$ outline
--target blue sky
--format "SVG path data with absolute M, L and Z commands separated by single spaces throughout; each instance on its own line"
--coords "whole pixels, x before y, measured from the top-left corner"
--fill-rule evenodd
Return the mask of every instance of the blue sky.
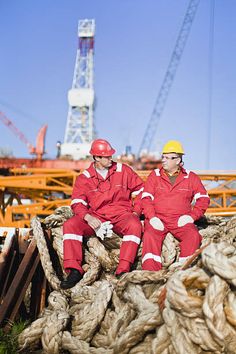
M 97 103 L 95 114 L 95 124 L 98 135 L 111 141 L 119 154 L 124 150 L 126 145 L 131 145 L 133 152 L 137 152 L 140 145 L 148 123 L 178 35 L 189 1 L 185 0 L 53 0 L 29 1 L 0 0 L 0 108 L 26 136 L 30 142 L 34 144 L 38 130 L 42 124 L 48 123 L 46 142 L 47 158 L 56 157 L 56 142 L 64 138 L 68 107 L 67 92 L 71 87 L 77 47 L 77 27 L 79 19 L 92 18 L 96 19 L 95 54 L 95 88 Z M 236 106 L 236 24 L 235 20 L 236 0 L 215 0 L 214 35 L 214 44 L 212 74 L 212 89 L 210 93 L 209 47 L 210 9 L 213 0 L 201 0 L 179 67 L 155 136 L 155 148 L 160 148 L 168 139 L 179 139 L 183 144 L 186 152 L 185 166 L 194 169 L 235 170 L 236 150 L 235 128 Z M 0 121 L 1 135 L 0 147 L 12 149 L 15 156 L 29 157 L 26 146 L 6 127 Z M 209 117 L 209 96 L 211 92 L 212 98 L 211 130 L 208 129 Z M 209 164 L 207 158 L 208 137 L 210 136 Z

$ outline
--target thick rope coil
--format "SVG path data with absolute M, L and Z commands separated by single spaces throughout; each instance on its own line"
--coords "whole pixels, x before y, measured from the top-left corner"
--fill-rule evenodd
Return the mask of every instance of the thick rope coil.
M 103 243 L 106 249 L 108 250 L 117 249 L 119 250 L 122 242 L 122 238 L 119 236 L 113 233 L 112 237 L 106 238 L 104 239 Z
M 194 343 L 198 345 L 201 349 L 205 351 L 216 352 L 221 352 L 221 348 L 214 340 L 214 339 L 211 334 L 204 319 L 198 318 L 197 317 L 193 318 L 182 316 L 178 313 L 176 313 L 177 316 L 180 324 L 186 329 L 189 336 L 189 339 Z
M 230 235 L 233 239 L 235 239 L 236 233 L 236 216 L 234 216 L 228 220 L 225 225 L 223 229 L 223 231 L 226 235 Z
M 143 353 L 148 354 L 152 354 L 152 342 L 154 338 L 155 335 L 153 334 L 149 334 L 144 338 L 143 342 L 140 343 L 133 347 L 129 352 L 129 354 L 139 354 Z
M 227 321 L 224 310 L 224 301 L 229 291 L 229 286 L 225 280 L 221 279 L 218 275 L 214 275 L 210 280 L 209 284 L 207 288 L 203 305 L 203 310 L 206 320 L 207 325 L 215 341 L 228 353 L 235 353 L 236 343 L 236 331 Z
M 162 264 L 164 267 L 168 267 L 169 265 L 173 263 L 177 255 L 177 249 L 178 242 L 175 242 L 175 240 L 172 234 L 170 233 L 168 233 L 165 238 L 163 243 L 162 252 Z
M 132 321 L 122 334 L 117 340 L 114 345 L 114 354 L 123 353 L 125 354 L 129 352 L 129 349 L 133 347 L 141 341 L 147 332 L 149 332 L 159 326 L 163 321 L 158 307 L 148 301 L 145 297 L 141 289 L 137 292 L 137 288 L 130 284 L 125 294 L 126 300 L 132 303 L 133 307 L 137 309 L 140 312 L 138 317 Z
M 236 278 L 235 274 L 236 266 L 236 249 L 233 245 L 229 245 L 227 242 L 223 242 L 219 244 L 211 244 L 203 251 L 202 256 L 202 262 L 213 274 L 217 274 L 235 286 L 236 284 Z
M 120 249 L 112 249 L 110 252 L 110 258 L 111 258 L 114 265 L 114 268 L 117 267 L 118 263 L 119 263 Z
M 70 332 L 65 331 L 67 332 L 63 332 L 62 341 L 62 347 L 67 350 L 72 354 L 113 354 L 113 351 L 108 349 L 100 348 L 92 348 L 87 342 L 83 341 L 76 337 L 73 337 L 70 333 Z
M 31 226 L 33 230 L 33 234 L 36 240 L 38 249 L 40 256 L 42 266 L 46 277 L 48 281 L 54 290 L 59 290 L 60 288 L 60 282 L 52 266 L 52 264 L 46 242 L 41 225 L 41 224 L 38 218 L 34 217 L 31 221 Z
M 166 307 L 163 311 L 163 317 L 165 324 L 166 324 L 168 333 L 169 333 L 173 348 L 177 354 L 186 354 L 190 353 L 197 354 L 201 352 L 201 349 L 197 345 L 193 343 L 190 337 L 190 333 L 183 327 L 179 321 L 178 313 L 171 309 L 170 305 L 167 299 L 166 299 L 165 303 Z
M 93 283 L 93 282 L 97 280 L 100 274 L 101 268 L 101 264 L 97 258 L 97 257 L 92 254 L 86 250 L 85 251 L 85 259 L 86 265 L 83 266 L 83 268 L 86 272 L 83 277 L 83 278 L 80 282 L 80 286 L 88 285 Z M 87 264 L 87 268 L 86 270 L 86 266 Z
M 180 313 L 181 313 L 181 316 L 193 317 L 197 317 L 202 318 L 203 316 L 202 310 L 203 296 L 203 290 L 205 290 L 209 282 L 209 276 L 201 269 L 195 267 L 184 271 L 180 270 L 171 276 L 167 282 L 166 286 L 167 290 L 167 298 L 170 304 L 171 308 Z
M 221 225 L 219 224 L 225 223 L 225 218 L 223 217 L 212 215 L 206 215 L 205 218 L 207 221 L 207 225 L 211 225 L 212 224 L 217 225 Z
M 225 300 L 225 304 L 224 309 L 227 320 L 235 329 L 236 327 L 236 297 L 234 293 L 230 291 L 228 294 L 226 299 Z
M 112 297 L 112 309 L 114 306 L 114 311 L 108 309 L 105 315 L 104 319 L 101 324 L 99 332 L 96 333 L 91 343 L 96 347 L 100 347 L 101 346 L 106 348 L 113 346 L 114 342 L 121 332 L 122 334 L 126 328 L 129 324 L 136 316 L 136 312 L 131 308 L 129 304 L 121 301 L 117 295 L 114 289 Z
M 114 270 L 118 262 L 119 250 L 122 239 L 114 233 L 112 239 L 106 239 L 102 242 L 95 237 L 90 238 L 84 245 L 85 262 L 83 266 L 85 273 L 83 278 L 73 289 L 53 291 L 48 298 L 48 308 L 44 310 L 40 318 L 32 323 L 19 337 L 19 348 L 39 348 L 40 339 L 45 353 L 58 354 L 66 350 L 76 354 L 171 354 L 236 353 L 236 294 L 234 289 L 236 276 L 236 234 L 236 217 L 229 219 L 214 217 L 207 217 L 208 226 L 200 231 L 204 238 L 203 245 L 213 241 L 203 252 L 201 259 L 194 261 L 195 266 L 187 265 L 192 268 L 185 270 L 176 270 L 179 249 L 177 241 L 170 235 L 164 240 L 162 256 L 165 270 L 154 272 L 136 270 L 123 276 L 118 281 L 114 276 Z M 60 207 L 56 215 L 48 217 L 43 221 L 52 228 L 53 244 L 62 264 L 63 253 L 62 228 L 57 227 L 72 215 L 70 208 L 66 206 L 64 215 Z M 40 225 L 37 224 L 34 230 L 41 246 L 47 248 Z M 42 251 L 41 260 L 47 270 L 46 276 L 50 279 L 53 269 Z M 141 270 L 141 248 L 140 246 L 134 267 Z M 165 291 L 163 298 L 164 309 L 161 314 L 159 304 L 164 289 Z M 67 332 L 72 324 L 71 333 Z
M 63 206 L 56 209 L 55 209 L 54 213 L 46 217 L 43 221 L 44 224 L 49 228 L 59 227 L 62 226 L 65 221 L 73 216 L 73 214 L 72 209 L 68 206 Z
M 139 271 L 137 270 L 126 274 L 118 281 L 116 290 L 118 296 L 122 297 L 125 290 L 129 283 L 138 284 L 153 283 L 157 284 L 162 284 L 166 282 L 170 274 L 170 272 L 168 276 L 168 271 L 164 270 L 158 271 L 159 272 L 145 271 Z
M 126 330 L 129 324 L 133 321 L 136 316 L 136 312 L 132 309 L 128 303 L 125 303 L 122 307 L 121 309 L 116 315 L 112 323 L 112 326 L 108 329 L 107 336 L 108 343 L 111 348 L 114 344 L 115 340 L 123 334 Z
M 111 298 L 113 289 L 111 285 L 107 281 L 103 281 L 100 286 L 98 290 L 97 294 L 92 302 L 88 303 L 82 303 L 80 308 L 76 307 L 76 312 L 73 312 L 73 306 L 70 313 L 74 318 L 72 322 L 72 335 L 77 337 L 82 340 L 90 342 L 97 328 L 101 322 L 104 316 L 109 302 Z
M 203 242 L 203 244 L 208 242 L 210 238 L 213 242 L 220 242 L 221 238 L 221 233 L 219 227 L 214 225 L 210 226 L 205 229 L 200 230 L 199 232 L 203 238 L 202 244 Z
M 162 322 L 161 313 L 160 315 L 159 307 L 148 300 L 145 296 L 141 286 L 138 285 L 134 286 L 133 284 L 129 284 L 125 292 L 124 293 L 124 298 L 128 303 L 132 304 L 133 308 L 138 312 L 140 313 L 147 310 L 151 312 L 158 312 L 160 316 L 160 322 Z
M 137 318 L 130 322 L 129 326 L 128 326 L 123 334 L 118 338 L 114 344 L 114 353 L 116 354 L 121 353 L 125 354 L 129 352 L 130 348 L 131 348 L 141 341 L 142 341 L 145 335 L 160 325 L 160 319 L 159 312 L 153 312 L 148 310 L 145 312 L 140 314 Z
M 61 293 L 57 291 L 54 291 L 50 293 L 48 297 L 48 309 L 50 309 L 54 311 L 57 310 L 61 310 L 68 311 L 69 307 L 69 305 L 66 297 Z
M 18 338 L 18 341 L 19 349 L 22 350 L 27 348 L 32 349 L 39 344 L 40 341 L 42 336 L 44 326 L 46 322 L 47 317 L 41 317 L 43 318 L 39 318 L 36 320 L 28 327 L 21 332 Z
M 157 285 L 154 283 L 149 283 L 147 284 L 143 284 L 142 289 L 146 297 L 146 298 L 150 300 L 150 298 L 153 296 L 154 292 L 156 297 L 156 293 Z
M 70 307 L 69 312 L 71 316 L 73 316 L 79 312 L 86 306 L 90 306 L 91 304 L 95 299 L 99 290 L 99 289 L 102 285 L 102 281 L 97 281 L 91 286 L 87 286 L 85 290 L 87 291 L 84 291 L 83 287 L 77 289 L 77 293 L 73 292 L 70 303 Z
M 45 353 L 50 354 L 59 353 L 59 351 L 62 346 L 62 337 L 63 331 L 66 327 L 69 319 L 69 314 L 65 311 L 56 310 L 49 316 L 48 316 L 46 321 L 44 324 L 42 336 L 41 341 L 42 339 L 42 346 L 44 350 Z
M 168 354 L 169 352 L 169 347 L 171 344 L 170 336 L 169 336 L 166 325 L 164 323 L 163 325 L 156 329 L 156 336 L 152 342 L 151 354 L 164 354 L 162 353 Z
M 90 237 L 87 243 L 90 253 L 94 255 L 98 259 L 101 264 L 103 269 L 108 272 L 114 271 L 116 267 L 117 264 L 111 258 L 105 248 L 103 244 L 99 241 L 97 237 Z
M 19 347 L 21 350 L 27 347 L 32 348 L 39 343 L 42 336 L 44 327 L 49 318 L 53 313 L 55 311 L 61 310 L 68 311 L 68 303 L 66 297 L 59 292 L 54 291 L 49 294 L 48 301 L 49 306 L 45 309 L 43 311 L 38 319 L 31 323 L 31 325 L 21 332 L 18 338 Z
M 115 312 L 108 308 L 103 319 L 103 320 L 100 325 L 99 330 L 94 336 L 91 342 L 92 345 L 97 348 L 103 347 L 106 348 L 110 347 L 111 343 L 112 343 L 110 337 L 109 332 L 113 327 L 114 321 L 115 323 L 116 316 Z
M 235 217 L 230 220 L 229 221 L 227 225 L 227 229 L 225 231 L 228 237 L 228 238 L 235 247 L 236 247 L 236 217 Z
M 63 269 L 64 271 L 63 266 L 63 239 L 62 228 L 60 227 L 55 227 L 57 228 L 53 228 L 51 232 L 52 232 L 53 246 L 54 250 L 56 251 L 59 258 L 60 263 L 62 271 Z M 65 275 L 65 272 L 64 273 Z
M 71 292 L 71 297 L 70 306 L 81 306 L 81 303 L 84 302 L 90 303 L 95 297 L 98 291 L 98 290 L 102 283 L 101 281 L 97 281 L 90 285 L 91 286 L 85 285 L 81 287 L 74 287 Z
M 154 304 L 159 306 L 159 297 L 160 297 L 164 287 L 165 287 L 165 284 L 156 284 L 153 288 L 152 292 L 150 293 L 146 291 L 148 285 L 149 287 L 151 284 L 149 285 L 150 284 L 146 285 L 147 286 L 143 285 L 142 287 L 143 291 L 147 299 Z M 151 288 L 150 286 L 150 288 L 149 291 Z M 161 308 L 160 309 L 161 311 Z
M 67 350 L 72 354 L 88 354 L 89 352 L 89 344 L 86 342 L 79 340 L 78 338 L 72 337 L 71 333 L 67 331 L 64 331 L 62 337 L 62 348 Z

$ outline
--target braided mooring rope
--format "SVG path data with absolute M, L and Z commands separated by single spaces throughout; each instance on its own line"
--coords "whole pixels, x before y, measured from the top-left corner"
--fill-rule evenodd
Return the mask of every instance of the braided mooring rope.
M 142 354 L 150 354 L 236 353 L 236 216 L 228 220 L 223 218 L 207 217 L 208 226 L 200 231 L 204 244 L 210 243 L 187 270 L 175 266 L 179 252 L 178 243 L 171 234 L 167 236 L 163 245 L 162 260 L 165 268 L 159 272 L 135 270 L 122 276 L 118 281 L 113 274 L 117 265 L 121 240 L 117 235 L 102 243 L 95 237 L 90 238 L 85 248 L 84 278 L 72 289 L 66 291 L 60 290 L 60 282 L 49 255 L 40 221 L 36 218 L 32 219 L 33 233 L 37 243 L 43 268 L 48 281 L 53 289 L 48 299 L 48 305 L 39 318 L 23 331 L 19 337 L 19 346 L 22 351 L 42 348 L 44 353 L 62 353 L 66 351 L 73 354 Z M 43 221 L 52 230 L 53 244 L 62 265 L 62 223 L 72 215 L 69 207 L 62 207 Z M 140 249 L 135 269 L 140 269 Z

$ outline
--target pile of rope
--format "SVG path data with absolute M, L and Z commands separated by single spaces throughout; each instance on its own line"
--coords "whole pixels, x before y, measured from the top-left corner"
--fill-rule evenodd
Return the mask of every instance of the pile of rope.
M 40 220 L 36 218 L 32 219 L 33 234 L 36 239 L 44 271 L 52 290 L 48 298 L 48 307 L 44 309 L 39 318 L 23 331 L 19 337 L 19 346 L 22 352 L 42 348 L 44 353 L 106 354 L 159 354 L 236 353 L 236 217 L 227 220 L 219 217 L 207 217 L 207 227 L 200 230 L 205 246 L 200 255 L 183 267 L 178 262 L 179 250 L 178 243 L 171 234 L 167 235 L 163 245 L 162 257 L 164 268 L 160 272 L 141 271 L 141 248 L 138 253 L 135 270 L 122 276 L 118 281 L 114 275 L 118 261 L 121 239 L 116 235 L 101 242 L 95 237 L 89 238 L 84 246 L 84 277 L 74 288 L 67 290 L 60 289 L 60 281 L 57 270 L 51 259 Z M 43 221 L 52 230 L 53 246 L 57 253 L 62 267 L 63 242 L 62 237 L 62 223 L 72 215 L 69 207 L 61 207 Z

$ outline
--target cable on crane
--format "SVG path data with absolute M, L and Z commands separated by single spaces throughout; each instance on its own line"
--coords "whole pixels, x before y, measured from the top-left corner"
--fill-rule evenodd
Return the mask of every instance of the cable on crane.
M 174 78 L 186 44 L 192 25 L 200 0 L 190 0 L 180 31 L 178 35 L 174 49 L 163 81 L 156 101 L 154 107 L 152 114 L 147 127 L 141 144 L 138 152 L 138 156 L 140 156 L 143 150 L 149 151 L 156 133 L 158 124 L 162 113 L 164 109 L 168 95 L 173 83 Z
M 207 129 L 207 133 L 206 154 L 206 169 L 208 169 L 209 171 L 210 165 L 211 148 L 212 132 L 212 107 L 213 75 L 213 65 L 214 55 L 213 57 L 214 51 L 214 43 L 215 11 L 215 0 L 210 0 L 210 8 L 209 41 L 209 50 L 208 71 L 208 110 Z

